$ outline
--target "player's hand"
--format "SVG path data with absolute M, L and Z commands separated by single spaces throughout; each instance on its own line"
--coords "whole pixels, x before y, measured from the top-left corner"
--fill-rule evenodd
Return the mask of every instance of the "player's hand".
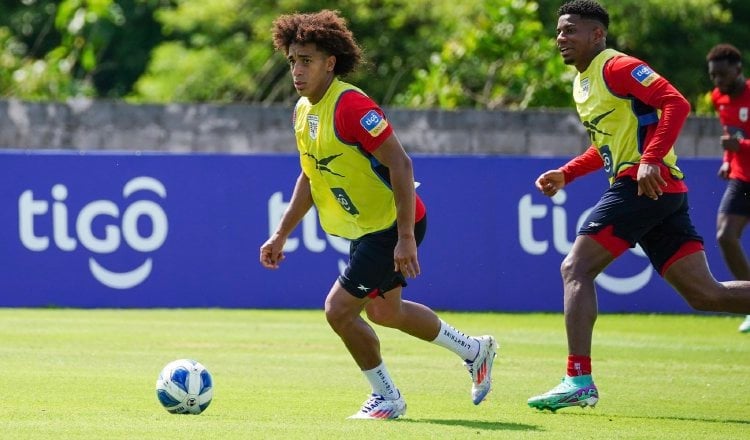
M 739 139 L 734 136 L 730 136 L 729 134 L 725 134 L 721 136 L 721 145 L 724 150 L 735 152 L 739 151 L 740 147 Z
M 667 185 L 666 181 L 661 177 L 659 165 L 646 163 L 640 163 L 637 174 L 638 192 L 638 196 L 644 195 L 656 201 L 663 193 L 663 187 Z
M 558 169 L 554 170 L 549 170 L 540 175 L 535 182 L 535 187 L 545 195 L 551 197 L 555 195 L 560 190 L 565 186 L 565 180 L 563 172 Z
M 394 271 L 398 272 L 400 271 L 406 278 L 416 278 L 421 272 L 418 260 L 417 251 L 417 246 L 415 238 L 413 237 L 400 237 L 394 250 Z
M 278 269 L 280 263 L 285 257 L 283 253 L 283 247 L 286 240 L 277 234 L 273 234 L 260 248 L 260 262 L 263 267 L 270 269 Z
M 722 162 L 722 164 L 719 169 L 717 175 L 721 178 L 727 180 L 729 179 L 730 169 L 730 163 L 728 162 Z

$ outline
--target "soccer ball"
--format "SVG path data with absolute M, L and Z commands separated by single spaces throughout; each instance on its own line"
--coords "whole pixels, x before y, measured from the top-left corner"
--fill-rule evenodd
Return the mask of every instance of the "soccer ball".
M 156 392 L 158 400 L 167 411 L 173 414 L 200 414 L 208 407 L 211 402 L 213 395 L 212 377 L 208 370 L 200 363 L 191 359 L 180 359 L 168 363 L 162 370 L 156 382 Z

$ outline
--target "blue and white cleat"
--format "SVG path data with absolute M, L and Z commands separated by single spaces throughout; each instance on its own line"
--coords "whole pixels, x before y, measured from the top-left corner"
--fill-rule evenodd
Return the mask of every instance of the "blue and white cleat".
M 476 358 L 471 362 L 465 362 L 465 365 L 472 379 L 472 401 L 475 405 L 479 405 L 486 397 L 491 390 L 491 385 L 492 379 L 491 377 L 492 369 L 498 345 L 493 336 L 486 335 L 474 338 L 479 341 L 479 352 Z
M 396 399 L 385 399 L 382 395 L 376 394 L 372 394 L 363 404 L 360 410 L 357 413 L 347 418 L 352 419 L 365 419 L 380 420 L 395 419 L 404 415 L 406 411 L 406 404 L 401 395 Z

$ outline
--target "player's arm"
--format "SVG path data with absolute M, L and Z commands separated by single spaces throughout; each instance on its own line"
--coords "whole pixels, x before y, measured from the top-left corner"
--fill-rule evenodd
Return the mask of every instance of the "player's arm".
M 731 142 L 731 137 L 728 132 L 727 128 L 724 124 L 723 129 L 723 133 L 719 140 L 724 152 L 721 165 L 718 172 L 719 177 L 725 180 L 729 178 L 731 171 L 731 163 L 736 152 L 739 151 L 740 147 L 739 143 L 735 140 L 736 143 Z
M 421 273 L 417 255 L 417 248 L 414 232 L 416 199 L 412 161 L 403 148 L 383 112 L 375 102 L 362 93 L 351 91 L 342 95 L 336 110 L 334 119 L 337 132 L 342 140 L 356 145 L 375 157 L 378 162 L 388 168 L 390 183 L 394 196 L 397 214 L 398 241 L 394 250 L 394 271 L 401 271 L 406 277 L 415 277 Z
M 565 183 L 567 184 L 580 177 L 600 169 L 604 166 L 604 162 L 595 145 L 590 145 L 585 152 L 571 160 L 561 168 L 565 179 Z
M 725 152 L 725 158 L 729 157 L 731 161 L 732 153 L 740 152 L 745 153 L 750 152 L 750 139 L 745 139 L 740 131 L 733 128 L 731 129 L 731 133 L 727 127 L 728 126 L 724 126 L 724 131 L 720 139 L 722 148 Z
M 633 97 L 652 108 L 660 110 L 660 115 L 655 129 L 644 147 L 637 174 L 638 188 L 638 195 L 643 195 L 656 200 L 663 192 L 663 187 L 668 184 L 661 174 L 663 159 L 675 144 L 682 128 L 690 112 L 690 104 L 678 90 L 667 80 L 652 70 L 643 62 L 633 57 L 626 56 L 613 59 L 606 67 L 604 71 L 605 80 L 614 93 L 622 96 Z
M 401 271 L 406 277 L 415 277 L 420 274 L 420 268 L 418 260 L 416 239 L 414 234 L 415 214 L 415 203 L 414 178 L 412 162 L 395 135 L 391 134 L 379 147 L 372 152 L 376 159 L 382 164 L 388 167 L 391 185 L 394 194 L 397 216 L 398 241 L 394 253 L 394 271 Z
M 604 71 L 605 81 L 615 94 L 626 97 L 633 97 L 650 107 L 661 112 L 654 132 L 644 147 L 641 163 L 661 163 L 663 159 L 676 142 L 683 126 L 690 113 L 690 104 L 684 97 L 669 81 L 652 70 L 643 62 L 633 57 L 626 56 L 613 59 L 606 67 Z M 652 73 L 640 76 L 634 72 L 646 67 Z
M 584 153 L 572 159 L 559 169 L 549 170 L 543 173 L 535 180 L 535 187 L 545 195 L 552 197 L 567 184 L 580 177 L 603 167 L 603 161 L 595 146 L 591 145 Z
M 312 206 L 313 204 L 309 180 L 305 173 L 301 172 L 297 179 L 291 200 L 281 218 L 276 230 L 260 248 L 260 263 L 265 267 L 271 269 L 276 269 L 284 258 L 283 251 L 283 247 L 288 237 Z
M 735 153 L 723 146 L 724 137 L 728 135 L 728 129 L 722 118 L 720 109 L 721 105 L 718 101 L 722 95 L 718 88 L 714 88 L 710 95 L 712 104 L 716 114 L 721 124 L 723 133 L 720 139 L 720 145 L 722 146 L 723 150 L 722 162 L 717 173 L 720 178 L 724 179 L 728 179 L 731 171 L 731 163 Z

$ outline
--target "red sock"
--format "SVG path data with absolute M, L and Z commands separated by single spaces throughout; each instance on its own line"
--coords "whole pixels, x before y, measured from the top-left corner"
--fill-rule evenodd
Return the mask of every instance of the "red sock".
M 571 377 L 591 374 L 591 360 L 590 356 L 569 355 L 567 365 L 567 375 Z

